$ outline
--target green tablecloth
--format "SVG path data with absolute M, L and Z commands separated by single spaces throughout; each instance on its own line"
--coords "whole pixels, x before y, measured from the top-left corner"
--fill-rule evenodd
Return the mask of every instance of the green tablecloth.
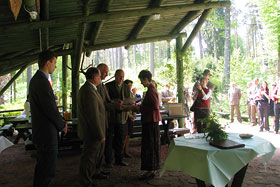
M 174 139 L 170 144 L 168 156 L 161 171 L 161 175 L 167 170 L 181 171 L 194 177 L 209 183 L 217 187 L 224 187 L 238 171 L 246 165 L 253 159 L 256 157 L 262 156 L 264 166 L 270 160 L 274 153 L 275 147 L 268 141 L 256 136 L 248 139 L 240 139 L 239 134 L 229 133 L 228 139 L 240 143 L 245 144 L 245 147 L 232 149 L 220 149 L 212 146 L 203 138 L 203 134 L 198 134 L 181 137 Z

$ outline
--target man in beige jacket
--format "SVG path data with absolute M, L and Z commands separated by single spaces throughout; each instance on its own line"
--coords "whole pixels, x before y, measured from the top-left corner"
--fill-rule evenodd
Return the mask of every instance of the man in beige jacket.
M 240 107 L 240 105 L 239 107 L 241 96 L 241 91 L 238 87 L 237 89 L 236 86 L 234 82 L 231 83 L 231 87 L 228 92 L 228 93 L 230 104 L 230 116 L 231 122 L 234 122 L 234 109 L 235 109 L 237 117 L 238 122 L 242 123 L 241 122 Z

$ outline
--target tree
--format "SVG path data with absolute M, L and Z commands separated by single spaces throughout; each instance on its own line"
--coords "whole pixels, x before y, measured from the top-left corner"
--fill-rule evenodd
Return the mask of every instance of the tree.
M 224 72 L 223 83 L 224 92 L 225 94 L 229 87 L 230 77 L 230 38 L 231 40 L 230 33 L 230 7 L 226 7 L 225 22 L 225 35 L 224 52 Z
M 271 45 L 267 47 L 270 48 L 269 50 L 268 57 L 271 56 L 271 48 L 278 52 L 277 53 L 275 60 L 276 60 L 277 71 L 276 75 L 279 80 L 280 76 L 280 20 L 280 7 L 279 0 L 258 0 L 257 2 L 260 8 L 260 14 L 261 18 L 265 21 L 267 27 L 268 33 L 266 33 L 268 36 Z

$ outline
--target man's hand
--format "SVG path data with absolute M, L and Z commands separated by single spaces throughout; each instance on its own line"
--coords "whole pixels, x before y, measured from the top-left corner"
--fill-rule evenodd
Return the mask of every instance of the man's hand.
M 64 134 L 64 137 L 67 133 L 68 125 L 65 121 L 65 126 L 62 130 L 63 134 Z

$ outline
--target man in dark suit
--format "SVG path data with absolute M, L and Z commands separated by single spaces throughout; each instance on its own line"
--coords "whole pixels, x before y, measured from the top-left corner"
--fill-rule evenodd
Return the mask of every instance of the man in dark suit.
M 125 166 L 129 165 L 127 163 L 123 161 L 123 152 L 125 132 L 126 123 L 128 118 L 128 112 L 126 112 L 119 110 L 113 110 L 115 111 L 110 111 L 109 123 L 108 128 L 108 132 L 106 141 L 105 152 L 105 159 L 107 167 L 111 167 L 112 163 L 112 151 L 113 147 L 114 147 L 115 165 Z M 108 91 L 110 97 L 113 101 L 122 103 L 125 99 L 132 98 L 133 96 L 128 86 L 129 85 L 123 84 L 124 78 L 124 71 L 120 69 L 115 71 L 115 80 L 110 82 L 106 84 L 106 87 Z M 125 109 L 122 106 L 121 109 Z M 114 146 L 113 145 L 114 142 Z
M 33 186 L 43 187 L 44 186 L 48 186 L 55 174 L 57 155 L 58 151 L 59 131 L 63 131 L 65 135 L 67 131 L 67 124 L 63 119 L 59 112 L 55 101 L 55 97 L 51 86 L 48 80 L 48 76 L 53 73 L 56 67 L 56 62 L 57 56 L 52 52 L 48 50 L 42 52 L 39 56 L 39 62 L 38 60 L 39 69 L 32 78 L 30 82 L 29 89 L 29 98 L 31 110 L 32 120 L 32 142 L 36 145 L 37 151 L 37 160 L 34 177 Z
M 80 168 L 79 172 L 80 178 L 80 182 L 81 186 L 95 186 L 94 178 L 99 178 L 99 167 L 102 162 L 104 151 L 103 147 L 105 142 L 105 109 L 104 102 L 97 90 L 97 87 L 100 83 L 101 79 L 100 72 L 97 68 L 89 68 L 85 74 L 87 80 L 81 88 L 80 88 L 78 96 L 78 133 L 79 137 L 83 140 L 83 149 L 80 161 Z

